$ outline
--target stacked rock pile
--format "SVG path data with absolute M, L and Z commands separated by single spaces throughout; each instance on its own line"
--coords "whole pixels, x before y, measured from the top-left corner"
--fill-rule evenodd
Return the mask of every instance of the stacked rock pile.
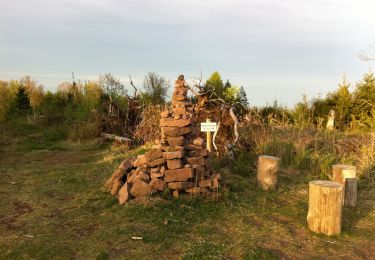
M 201 194 L 216 190 L 219 186 L 220 175 L 212 172 L 208 164 L 208 152 L 205 147 L 205 141 L 194 133 L 193 128 L 194 127 L 193 116 L 194 112 L 193 105 L 187 98 L 187 89 L 185 85 L 184 77 L 182 74 L 175 83 L 175 87 L 172 98 L 172 107 L 164 110 L 161 114 L 160 125 L 162 134 L 160 142 L 146 153 L 135 158 L 129 158 L 123 161 L 105 185 L 106 188 L 111 191 L 111 194 L 117 196 L 121 205 L 133 197 L 139 197 L 146 196 L 152 193 L 163 191 L 167 188 L 172 191 L 174 196 L 178 196 L 183 191 L 192 194 Z

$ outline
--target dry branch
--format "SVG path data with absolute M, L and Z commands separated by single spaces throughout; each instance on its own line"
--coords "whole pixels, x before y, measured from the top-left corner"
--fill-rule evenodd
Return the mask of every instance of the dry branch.
M 234 132 L 235 138 L 233 142 L 233 147 L 237 142 L 239 138 L 238 127 L 238 125 L 239 123 L 237 118 L 233 111 L 234 107 L 232 106 L 229 111 L 231 117 L 232 117 L 234 124 Z
M 132 142 L 132 140 L 128 138 L 114 135 L 113 134 L 101 133 L 101 137 L 108 140 L 113 140 L 123 143 L 128 143 Z

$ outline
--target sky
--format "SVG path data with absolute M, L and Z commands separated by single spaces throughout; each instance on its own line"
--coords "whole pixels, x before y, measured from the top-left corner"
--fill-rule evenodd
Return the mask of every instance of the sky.
M 25 75 L 30 75 L 48 90 L 55 90 L 59 83 L 71 80 L 73 71 L 77 80 L 95 80 L 102 74 L 111 73 L 118 77 L 130 90 L 129 75 L 131 75 L 137 86 L 141 87 L 143 77 L 152 70 L 173 82 L 179 74 L 184 74 L 190 84 L 201 75 L 206 80 L 214 70 L 219 72 L 224 80 L 229 79 L 233 85 L 244 87 L 251 105 L 261 105 L 270 104 L 275 100 L 286 106 L 293 106 L 305 94 L 310 98 L 319 94 L 323 95 L 336 89 L 343 76 L 354 85 L 367 72 L 375 67 L 375 61 L 364 62 L 358 58 L 359 53 L 375 54 L 375 28 L 375 1 L 369 0 L 201 0 L 182 1 L 171 0 L 0 0 L 0 80 L 18 79 Z

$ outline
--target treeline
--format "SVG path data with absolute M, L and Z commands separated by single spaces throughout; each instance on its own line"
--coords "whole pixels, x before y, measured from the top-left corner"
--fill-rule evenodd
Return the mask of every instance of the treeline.
M 145 76 L 141 87 L 135 86 L 131 79 L 127 87 L 116 77 L 111 74 L 100 75 L 96 81 L 79 82 L 81 81 L 64 82 L 58 85 L 56 92 L 45 91 L 42 86 L 29 76 L 24 77 L 19 80 L 0 81 L 0 122 L 11 120 L 28 120 L 34 123 L 43 125 L 56 126 L 71 139 L 88 139 L 97 136 L 102 132 L 111 133 L 130 137 L 134 136 L 138 125 L 142 121 L 143 111 L 159 111 L 146 108 L 151 107 L 162 107 L 169 104 L 169 96 L 170 82 L 156 73 L 150 72 Z M 223 83 L 220 74 L 216 72 L 200 87 L 203 92 L 211 93 L 209 99 L 220 99 L 229 104 L 242 104 L 239 110 L 248 106 L 246 94 L 243 88 L 234 86 L 228 81 Z M 193 95 L 191 100 L 195 100 Z
M 334 111 L 335 117 L 335 128 L 338 130 L 367 130 L 375 128 L 375 76 L 373 72 L 369 72 L 364 74 L 362 79 L 354 85 L 350 85 L 345 78 L 338 85 L 337 89 L 323 97 L 315 97 L 309 100 L 306 96 L 291 109 L 279 105 L 276 100 L 274 104 L 259 108 L 252 108 L 252 113 L 253 119 L 257 114 L 263 123 L 270 124 L 278 124 L 291 125 L 303 128 L 313 128 L 324 129 L 326 125 L 328 117 L 331 111 Z
M 111 74 L 100 75 L 97 80 L 84 82 L 76 81 L 60 83 L 55 92 L 45 91 L 42 86 L 28 76 L 24 77 L 19 80 L 0 81 L 0 122 L 15 119 L 26 119 L 38 124 L 57 126 L 72 139 L 86 139 L 98 136 L 102 131 L 129 137 L 134 136 L 138 125 L 145 118 L 144 111 L 159 111 L 145 108 L 152 107 L 162 107 L 169 104 L 169 97 L 170 83 L 163 77 L 151 71 L 145 76 L 141 87 L 135 86 L 131 79 L 127 87 L 116 77 Z M 205 101 L 205 109 L 214 111 L 222 107 L 235 107 L 235 111 L 240 120 L 246 118 L 250 121 L 268 125 L 273 124 L 295 126 L 302 128 L 324 128 L 330 111 L 335 110 L 335 128 L 339 130 L 358 129 L 373 129 L 375 125 L 375 75 L 371 72 L 366 73 L 361 80 L 354 85 L 349 84 L 344 78 L 337 89 L 323 97 L 316 97 L 310 100 L 305 97 L 291 109 L 279 105 L 276 101 L 271 105 L 250 108 L 244 88 L 232 85 L 229 80 L 224 82 L 219 72 L 215 72 L 205 81 L 201 81 L 193 87 L 196 91 L 191 97 L 193 102 Z M 147 124 L 154 128 L 157 121 Z
M 49 91 L 44 91 L 43 86 L 39 84 L 29 76 L 24 77 L 19 80 L 4 81 L 0 81 L 0 122 L 22 118 L 30 120 L 34 123 L 57 126 L 62 130 L 66 130 L 67 135 L 73 139 L 82 138 L 90 138 L 98 135 L 103 129 L 113 127 L 113 123 L 106 125 L 108 121 L 112 121 L 118 124 L 125 124 L 125 117 L 129 117 L 129 104 L 133 99 L 137 99 L 136 107 L 143 106 L 164 104 L 166 100 L 169 83 L 162 77 L 155 73 L 150 72 L 144 79 L 143 88 L 139 91 L 134 90 L 132 96 L 127 89 L 120 81 L 120 80 L 111 74 L 102 75 L 95 81 L 88 81 L 84 83 L 74 81 L 70 82 L 63 82 L 57 86 L 57 91 L 53 92 Z M 121 129 L 116 129 L 118 134 L 127 134 Z M 106 120 L 110 118 L 114 119 L 112 120 Z

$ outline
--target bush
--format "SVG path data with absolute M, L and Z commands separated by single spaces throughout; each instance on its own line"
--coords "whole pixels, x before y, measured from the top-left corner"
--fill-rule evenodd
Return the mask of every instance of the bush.
M 69 139 L 75 141 L 92 139 L 97 137 L 100 136 L 100 128 L 101 124 L 100 120 L 92 120 L 94 121 L 90 121 L 74 123 L 71 125 L 66 126 L 65 130 L 66 129 L 68 133 Z
M 293 143 L 285 141 L 274 139 L 271 142 L 264 144 L 263 151 L 264 154 L 274 156 L 281 158 L 281 162 L 283 166 L 287 166 L 292 164 L 296 155 L 297 151 Z
M 161 133 L 159 125 L 160 119 L 160 114 L 164 108 L 161 106 L 147 106 L 143 111 L 141 115 L 141 120 L 139 124 L 137 125 L 135 130 L 134 137 L 142 142 L 150 142 L 160 138 Z

